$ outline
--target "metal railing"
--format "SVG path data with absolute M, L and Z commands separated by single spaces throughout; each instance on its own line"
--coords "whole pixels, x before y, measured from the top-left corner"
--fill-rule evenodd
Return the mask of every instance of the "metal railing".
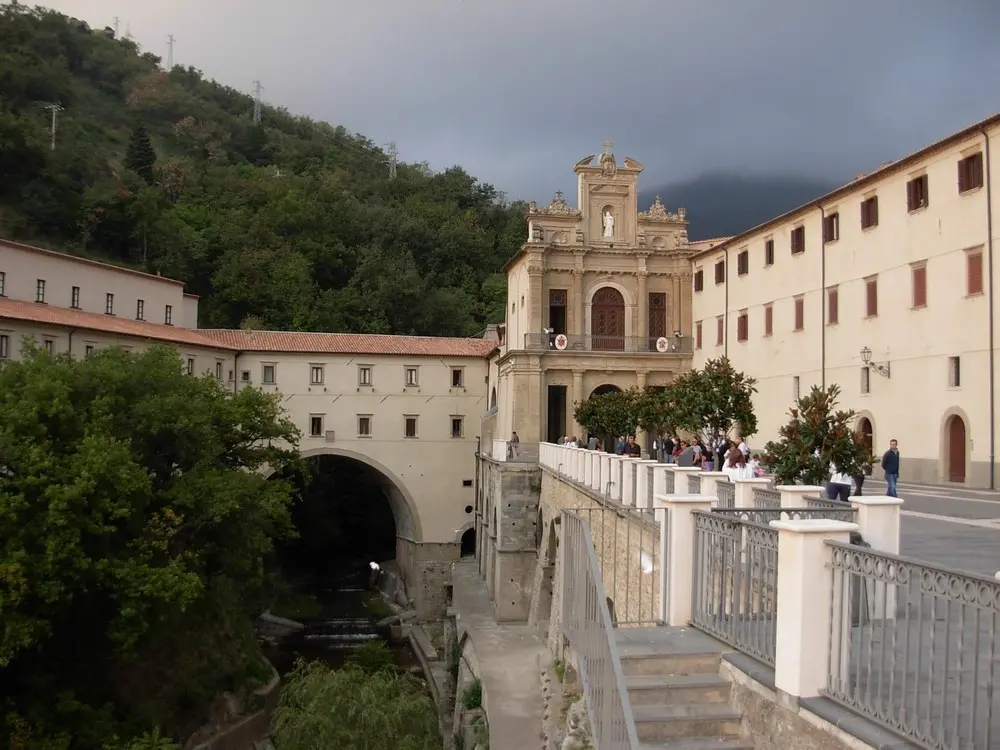
M 701 490 L 701 482 L 700 477 L 694 474 L 689 474 L 687 477 L 687 488 L 689 494 L 700 494 Z
M 668 494 L 674 494 L 676 491 L 676 473 L 671 470 L 666 470 L 665 492 Z
M 846 507 L 844 503 L 837 500 L 830 500 L 825 498 L 815 497 L 806 497 L 804 500 L 804 507 L 822 509 L 833 509 Z
M 689 337 L 681 337 L 667 336 L 668 346 L 667 351 L 661 352 L 657 349 L 657 337 L 591 335 L 530 333 L 524 334 L 524 349 L 532 351 L 592 351 L 628 353 L 649 353 L 662 356 L 691 354 L 693 350 L 693 339 Z M 565 347 L 561 350 L 558 343 L 565 339 Z
M 752 495 L 754 507 L 760 509 L 775 508 L 779 508 L 781 504 L 780 496 L 780 492 L 776 490 L 756 487 L 752 489 Z
M 563 632 L 576 654 L 591 725 L 591 732 L 595 747 L 599 750 L 639 750 L 639 743 L 633 715 L 594 545 L 587 522 L 572 511 L 562 511 L 561 520 L 563 531 L 561 549 Z
M 887 727 L 920 746 L 934 750 L 984 750 L 998 746 L 1000 738 L 1000 690 L 996 689 L 1000 668 L 996 647 L 1000 616 L 1000 581 L 851 545 L 827 541 L 832 552 L 833 590 L 828 696 L 860 714 Z
M 587 523 L 598 562 L 604 588 L 607 593 L 611 620 L 615 626 L 647 626 L 660 624 L 657 592 L 658 584 L 659 530 L 652 511 L 633 508 L 604 506 L 598 507 L 575 508 L 571 510 Z
M 730 509 L 735 507 L 735 487 L 733 483 L 726 481 L 719 480 L 716 484 L 716 489 L 718 501 L 718 507 L 722 509 Z
M 857 513 L 856 509 L 838 504 L 838 507 L 828 508 L 724 508 L 720 507 L 714 508 L 713 512 L 758 524 L 766 525 L 775 520 L 790 520 L 825 519 L 849 522 L 857 522 Z
M 775 663 L 776 609 L 777 602 L 778 532 L 770 527 L 739 518 L 736 514 L 695 511 L 695 575 L 692 608 L 692 624 L 736 649 L 773 667 Z

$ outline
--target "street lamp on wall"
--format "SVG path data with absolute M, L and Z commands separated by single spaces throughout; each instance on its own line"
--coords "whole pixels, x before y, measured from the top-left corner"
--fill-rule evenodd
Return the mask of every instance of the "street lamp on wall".
M 860 353 L 864 365 L 878 374 L 886 378 L 890 378 L 890 362 L 883 363 L 871 362 L 872 354 L 872 350 L 866 345 Z

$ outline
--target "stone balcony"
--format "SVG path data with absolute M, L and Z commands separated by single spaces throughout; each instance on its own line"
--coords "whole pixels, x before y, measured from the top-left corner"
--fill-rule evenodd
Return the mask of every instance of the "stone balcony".
M 593 352 L 604 354 L 647 354 L 655 356 L 685 356 L 693 354 L 693 338 L 685 336 L 650 337 L 533 333 L 526 333 L 524 336 L 523 349 L 527 351 L 560 353 Z

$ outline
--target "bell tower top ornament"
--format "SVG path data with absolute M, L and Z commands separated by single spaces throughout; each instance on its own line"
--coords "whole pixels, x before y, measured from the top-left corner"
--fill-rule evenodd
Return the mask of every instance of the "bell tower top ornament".
M 616 160 L 611 150 L 615 145 L 609 140 L 605 140 L 603 144 L 604 150 L 600 157 L 599 163 L 602 170 L 603 175 L 607 177 L 614 175 L 617 170 Z

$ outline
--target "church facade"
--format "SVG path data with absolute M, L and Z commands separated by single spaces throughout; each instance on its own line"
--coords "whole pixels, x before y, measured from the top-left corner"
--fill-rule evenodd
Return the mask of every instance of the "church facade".
M 577 203 L 572 207 L 559 192 L 547 207 L 529 204 L 527 239 L 506 267 L 508 283 L 507 317 L 494 358 L 498 395 L 496 435 L 506 438 L 516 431 L 522 444 L 558 440 L 560 436 L 582 435 L 583 431 L 573 418 L 574 406 L 593 394 L 632 387 L 662 386 L 690 367 L 693 350 L 691 336 L 691 258 L 702 246 L 688 242 L 685 210 L 668 211 L 658 198 L 646 211 L 639 211 L 637 189 L 643 166 L 629 157 L 620 165 L 607 142 L 600 157 L 589 156 L 576 163 Z

